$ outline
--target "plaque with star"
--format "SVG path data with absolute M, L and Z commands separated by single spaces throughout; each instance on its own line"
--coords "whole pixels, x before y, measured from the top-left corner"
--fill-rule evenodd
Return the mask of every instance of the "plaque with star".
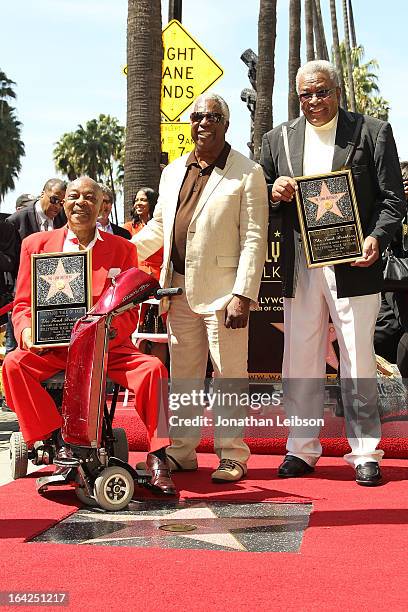
M 298 213 L 308 268 L 352 262 L 362 255 L 363 243 L 363 237 L 351 170 L 347 169 L 322 175 L 296 177 L 298 188 L 296 195 Z
M 92 297 L 91 282 L 91 255 L 90 251 L 67 253 L 45 253 L 32 255 L 32 272 L 31 276 L 32 288 L 32 337 L 34 345 L 40 347 L 66 346 L 70 343 L 71 331 L 76 321 L 87 313 L 91 306 Z

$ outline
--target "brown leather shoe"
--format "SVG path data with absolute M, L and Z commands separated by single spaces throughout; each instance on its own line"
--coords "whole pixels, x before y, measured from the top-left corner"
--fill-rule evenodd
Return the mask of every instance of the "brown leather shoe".
M 148 453 L 146 461 L 146 469 L 149 474 L 151 474 L 151 479 L 148 486 L 156 491 L 168 495 L 176 495 L 176 488 L 171 478 L 171 474 L 167 460 L 160 457 L 153 453 Z

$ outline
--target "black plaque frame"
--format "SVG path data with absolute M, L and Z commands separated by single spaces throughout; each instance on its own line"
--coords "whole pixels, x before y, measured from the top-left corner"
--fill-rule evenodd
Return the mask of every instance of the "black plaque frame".
M 364 241 L 351 170 L 347 169 L 319 175 L 296 177 L 298 188 L 296 192 L 296 197 L 299 220 L 308 268 L 318 267 L 342 263 L 351 262 L 362 256 Z M 313 202 L 307 197 L 307 193 L 314 193 L 311 197 L 324 198 L 323 189 L 328 191 L 332 195 L 343 194 L 334 205 L 328 200 L 328 205 L 332 204 L 321 216 L 319 220 L 312 215 L 318 216 L 319 204 Z M 330 211 L 336 206 L 345 217 L 336 219 L 337 214 Z M 338 186 L 333 189 L 333 185 Z
M 92 304 L 92 281 L 91 250 L 77 252 L 33 254 L 31 258 L 32 342 L 36 347 L 56 347 L 69 345 L 72 328 L 76 321 L 87 313 Z M 56 279 L 56 274 L 61 266 L 66 274 L 67 278 Z M 46 268 L 53 270 L 50 275 L 43 273 Z M 54 295 L 44 297 L 46 289 Z M 45 280 L 47 275 L 54 280 Z M 62 288 L 57 288 L 59 282 Z M 68 292 L 63 291 L 68 286 Z

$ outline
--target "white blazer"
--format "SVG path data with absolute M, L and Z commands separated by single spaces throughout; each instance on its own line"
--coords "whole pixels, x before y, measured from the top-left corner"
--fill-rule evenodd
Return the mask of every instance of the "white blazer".
M 194 211 L 187 233 L 185 272 L 186 296 L 190 307 L 194 312 L 202 314 L 224 309 L 234 294 L 242 295 L 256 302 L 266 254 L 268 215 L 267 190 L 262 167 L 231 148 L 224 169 L 214 168 Z M 163 170 L 159 190 L 159 198 L 152 218 L 147 224 L 132 240 L 136 245 L 140 259 L 145 259 L 164 246 L 164 255 L 160 281 L 163 287 L 171 286 L 172 272 L 171 255 L 174 223 L 180 189 L 186 173 L 187 154 L 174 161 Z

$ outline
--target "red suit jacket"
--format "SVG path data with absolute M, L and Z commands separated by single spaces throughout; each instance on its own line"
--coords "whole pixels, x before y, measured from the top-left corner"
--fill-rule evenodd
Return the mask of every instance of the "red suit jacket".
M 23 240 L 21 249 L 20 266 L 17 280 L 13 320 L 15 336 L 21 348 L 21 334 L 23 329 L 31 326 L 31 254 L 62 252 L 67 231 L 66 227 L 48 232 L 41 232 L 32 234 Z M 126 239 L 104 232 L 99 232 L 103 240 L 97 240 L 92 250 L 92 283 L 93 305 L 98 300 L 102 293 L 111 283 L 108 273 L 112 267 L 122 271 L 138 265 L 136 247 Z M 127 345 L 134 353 L 135 347 L 130 341 L 130 336 L 136 327 L 138 316 L 137 310 L 133 309 L 115 318 L 114 325 L 118 335 L 109 343 L 109 350 L 119 346 L 123 349 Z

